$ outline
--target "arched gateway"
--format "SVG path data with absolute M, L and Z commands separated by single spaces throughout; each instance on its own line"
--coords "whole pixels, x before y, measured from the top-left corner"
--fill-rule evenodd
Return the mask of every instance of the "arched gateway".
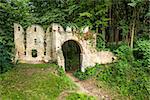
M 65 42 L 64 43 L 62 46 L 63 55 L 64 57 L 65 71 L 73 71 L 81 69 L 82 65 L 82 52 L 81 48 L 83 47 L 79 46 L 80 45 L 77 41 L 71 40 L 69 40 Z
M 107 51 L 102 51 L 98 52 L 96 49 L 96 34 L 89 31 L 88 27 L 87 27 L 81 31 L 74 28 L 67 27 L 65 31 L 64 30 L 62 26 L 58 24 L 52 24 L 52 25 L 48 27 L 46 31 L 44 31 L 42 27 L 38 25 L 33 25 L 29 27 L 28 27 L 26 31 L 18 24 L 14 24 L 14 36 L 16 52 L 15 61 L 18 61 L 24 63 L 38 63 L 53 62 L 57 62 L 58 65 L 61 66 L 67 71 L 70 69 L 74 70 L 79 69 L 84 72 L 86 67 L 91 67 L 95 65 L 96 63 L 103 64 L 110 63 L 114 60 L 114 56 L 111 52 Z M 69 64 L 73 64 L 70 67 L 69 66 L 68 68 Z M 74 56 L 77 58 L 70 58 Z M 76 65 L 72 63 L 77 62 Z M 68 61 L 71 59 L 73 61 Z M 83 33 L 82 35 L 79 33 Z M 72 50 L 72 52 L 70 51 L 68 50 Z

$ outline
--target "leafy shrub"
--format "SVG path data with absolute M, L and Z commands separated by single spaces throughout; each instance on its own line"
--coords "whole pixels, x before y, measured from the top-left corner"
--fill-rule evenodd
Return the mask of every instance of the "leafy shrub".
M 126 84 L 127 86 L 126 82 L 129 76 L 128 76 L 131 71 L 130 72 L 130 67 L 131 67 L 127 62 L 121 61 L 119 61 L 113 64 L 104 66 L 103 70 L 101 70 L 101 71 L 97 76 L 97 80 L 105 81 L 109 86 L 118 87 L 120 88 L 121 93 L 126 95 L 127 94 L 126 87 L 127 89 Z
M 133 57 L 132 50 L 126 45 L 121 45 L 115 50 L 114 50 L 118 59 L 115 63 L 106 65 L 96 65 L 95 67 L 87 68 L 85 72 L 85 73 L 78 71 L 73 74 L 81 80 L 87 79 L 93 77 L 97 79 L 97 81 L 101 81 L 105 82 L 108 86 L 112 87 L 119 91 L 121 95 L 127 96 L 132 99 L 137 100 L 146 100 L 150 97 L 148 97 L 150 94 L 150 77 L 145 71 L 142 66 L 143 61 L 139 60 L 135 60 L 134 55 Z
M 143 66 L 146 67 L 148 67 L 149 65 L 149 70 L 150 72 L 150 40 L 140 40 L 136 42 L 136 45 L 134 51 L 134 55 L 136 59 L 141 61 Z
M 148 80 L 150 79 L 148 74 L 146 73 L 145 72 L 142 66 L 142 61 L 138 60 L 137 61 L 135 60 L 131 50 L 128 46 L 123 45 L 116 49 L 115 51 L 119 59 L 118 61 L 112 64 L 104 66 L 99 74 L 97 74 L 97 80 L 99 80 L 103 81 L 109 85 L 109 86 L 113 86 L 115 88 L 119 90 L 122 95 L 129 96 L 133 99 L 138 100 L 144 100 L 149 98 L 149 84 L 148 86 L 149 81 Z
M 147 90 L 149 90 L 145 87 L 147 87 L 147 81 L 149 76 L 145 74 L 144 70 L 141 68 L 135 68 L 127 62 L 126 62 L 122 60 L 121 60 L 117 62 L 116 63 L 105 66 L 103 68 L 99 74 L 97 74 L 97 80 L 103 81 L 109 85 L 110 86 L 115 88 L 119 90 L 122 95 L 128 96 L 132 96 L 136 99 L 139 98 L 144 99 L 148 98 L 148 94 Z
M 105 41 L 104 37 L 100 34 L 98 34 L 97 37 L 96 41 L 97 39 L 97 44 L 96 45 L 98 50 L 99 50 L 103 49 L 101 50 L 105 49 Z
M 78 70 L 73 73 L 74 76 L 81 80 L 85 80 L 92 77 L 96 76 L 97 72 L 99 71 L 101 66 L 97 64 L 95 65 L 97 66 L 93 67 L 86 68 L 85 72 L 81 72 L 81 70 Z
M 120 46 L 115 50 L 114 51 L 119 59 L 123 60 L 132 61 L 133 60 L 133 56 L 131 48 L 130 48 L 126 45 L 122 45 Z
M 58 67 L 57 69 L 58 73 L 58 75 L 63 76 L 65 75 L 65 72 L 63 68 Z
M 66 100 L 95 100 L 97 99 L 92 96 L 88 96 L 84 94 L 79 93 L 81 94 L 77 93 L 70 93 L 66 98 Z
M 82 72 L 79 70 L 76 71 L 72 74 L 79 79 L 82 80 L 88 79 L 87 78 L 88 76 L 83 72 Z
M 14 53 L 13 51 L 14 47 L 14 43 L 13 38 L 14 38 L 13 33 L 13 24 L 16 22 L 20 22 L 20 24 L 24 25 L 24 26 L 30 23 L 31 22 L 32 24 L 31 19 L 31 17 L 29 13 L 29 8 L 30 8 L 27 3 L 30 1 L 23 0 L 19 1 L 13 0 L 9 1 L 5 0 L 1 0 L 0 3 L 0 16 L 1 14 L 0 19 L 0 73 L 6 72 L 8 70 L 12 67 L 12 54 Z
M 9 58 L 13 58 L 12 57 L 8 49 L 10 48 L 5 44 L 2 43 L 3 41 L 4 40 L 0 41 L 0 73 L 6 72 L 8 70 L 12 68 L 10 67 L 14 67 L 13 66 L 11 62 L 11 59 Z M 1 39 L 1 38 L 0 37 L 0 39 Z

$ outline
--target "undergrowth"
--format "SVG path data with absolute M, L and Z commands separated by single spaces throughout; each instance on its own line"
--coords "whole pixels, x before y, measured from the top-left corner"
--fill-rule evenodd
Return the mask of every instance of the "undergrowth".
M 115 89 L 115 90 L 119 91 L 119 95 L 120 94 L 127 97 L 127 98 L 135 100 L 146 100 L 150 99 L 150 77 L 148 63 L 144 63 L 148 58 L 147 56 L 149 51 L 149 49 L 144 49 L 142 53 L 146 53 L 147 55 L 142 55 L 144 56 L 142 57 L 146 59 L 139 59 L 137 60 L 133 54 L 134 50 L 133 52 L 128 46 L 124 45 L 123 45 L 119 47 L 113 52 L 115 52 L 118 59 L 115 63 L 104 65 L 99 65 L 97 64 L 96 66 L 89 68 L 86 69 L 85 73 L 78 71 L 74 72 L 74 76 L 78 77 L 80 80 L 84 80 L 90 78 L 94 78 L 98 81 L 101 81 L 105 83 L 111 88 Z M 136 50 L 140 50 L 138 46 Z M 145 66 L 144 68 L 143 64 L 143 62 Z M 140 45 L 142 45 L 141 43 Z
M 85 94 L 79 93 L 70 93 L 66 98 L 66 100 L 95 100 L 97 99 L 92 96 L 89 96 Z

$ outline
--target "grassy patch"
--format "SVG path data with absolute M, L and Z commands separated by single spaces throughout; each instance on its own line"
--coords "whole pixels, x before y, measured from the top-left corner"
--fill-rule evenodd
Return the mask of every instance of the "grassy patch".
M 58 66 L 57 65 L 52 63 L 42 64 L 30 64 L 25 63 L 21 64 L 18 64 L 15 66 L 23 68 L 25 67 L 26 68 L 48 68 L 46 67 L 53 68 L 57 68 Z
M 85 94 L 79 93 L 70 93 L 66 98 L 66 100 L 96 100 L 96 98 L 92 96 L 89 96 Z
M 63 73 L 62 69 L 59 69 L 58 72 L 55 70 L 59 68 L 56 65 L 52 64 L 34 64 L 36 65 L 28 64 L 20 64 L 15 67 L 12 70 L 0 75 L 0 99 L 5 100 L 27 100 L 25 99 L 32 100 L 55 100 L 59 95 L 62 91 L 67 90 L 71 90 L 75 88 L 76 87 L 72 81 L 64 74 L 61 73 Z

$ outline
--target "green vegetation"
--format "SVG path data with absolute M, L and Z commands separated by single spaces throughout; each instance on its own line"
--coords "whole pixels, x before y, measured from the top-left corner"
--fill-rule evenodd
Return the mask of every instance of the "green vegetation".
M 92 68 L 88 68 L 85 73 L 78 71 L 74 73 L 75 76 L 82 80 L 90 78 L 95 78 L 99 82 L 101 81 L 106 84 L 112 88 L 119 91 L 119 93 L 125 96 L 130 99 L 141 100 L 148 100 L 150 93 L 150 30 L 149 32 L 150 19 L 149 0 L 1 0 L 0 3 L 0 73 L 2 73 L 0 76 L 0 91 L 2 95 L 2 99 L 6 99 L 10 98 L 15 99 L 24 99 L 28 97 L 28 99 L 43 99 L 50 98 L 52 99 L 58 96 L 63 90 L 68 89 L 72 89 L 72 84 L 65 75 L 64 70 L 55 67 L 58 71 L 53 70 L 45 65 L 27 65 L 29 64 L 14 66 L 12 62 L 15 55 L 15 51 L 13 38 L 13 23 L 17 23 L 21 24 L 25 28 L 32 24 L 40 24 L 46 29 L 50 23 L 59 23 L 63 26 L 68 26 L 79 29 L 80 28 L 89 25 L 92 31 L 97 33 L 97 50 L 104 50 L 109 49 L 116 54 L 118 58 L 116 62 L 112 64 L 106 65 L 97 65 Z M 75 97 L 79 97 L 82 95 L 74 93 L 76 94 L 72 94 L 67 98 Z M 55 91 L 52 94 L 51 90 Z M 72 62 L 73 58 L 70 62 Z M 11 70 L 9 69 L 14 68 Z
M 66 98 L 66 100 L 95 100 L 97 99 L 91 96 L 88 96 L 84 94 L 80 93 L 70 93 Z
M 14 55 L 15 48 L 14 50 L 13 33 L 13 23 L 17 23 L 21 24 L 24 28 L 32 24 L 38 24 L 42 25 L 46 29 L 50 23 L 59 23 L 63 26 L 69 26 L 78 29 L 82 27 L 89 26 L 92 30 L 92 31 L 97 33 L 97 49 L 102 50 L 112 44 L 116 46 L 122 41 L 132 48 L 134 49 L 135 41 L 136 43 L 137 38 L 145 36 L 150 37 L 149 32 L 149 18 L 150 14 L 149 9 L 149 0 L 43 0 L 6 0 L 1 0 L 0 3 L 0 17 L 0 69 L 0 73 L 6 72 L 8 70 L 12 67 L 12 59 Z
M 34 65 L 26 64 L 20 64 L 13 68 L 12 70 L 0 75 L 0 99 L 5 100 L 26 100 L 24 99 L 33 100 L 42 100 L 40 99 L 49 100 L 55 100 L 60 94 L 62 92 L 65 90 L 72 90 L 76 88 L 75 84 L 64 74 L 61 74 L 65 72 L 64 71 L 53 64 L 38 64 Z
M 31 14 L 29 14 L 28 10 L 29 12 L 30 7 L 27 6 L 28 0 L 1 0 L 0 3 L 0 73 L 1 73 L 5 72 L 13 67 L 12 62 L 13 57 L 14 59 L 15 52 L 13 38 L 14 40 L 13 31 L 13 24 L 15 23 L 19 23 L 23 25 L 25 27 L 27 27 L 27 25 L 30 25 L 31 18 Z
M 73 73 L 74 76 L 81 80 L 85 80 L 89 78 L 91 78 L 95 76 L 97 71 L 101 69 L 100 68 L 99 65 L 97 65 L 91 68 L 88 68 L 84 71 L 86 72 L 81 72 L 81 70 L 78 70 Z
M 122 45 L 115 50 L 114 51 L 118 57 L 118 59 L 115 63 L 106 65 L 96 65 L 95 67 L 89 68 L 83 73 L 79 71 L 77 71 L 73 74 L 81 80 L 87 79 L 90 78 L 95 78 L 98 82 L 101 81 L 105 84 L 106 84 L 111 88 L 117 90 L 115 91 L 119 91 L 119 95 L 120 94 L 127 97 L 127 98 L 137 100 L 148 100 L 150 97 L 150 82 L 149 65 L 150 67 L 148 60 L 150 56 L 148 56 L 149 52 L 150 49 L 148 49 L 150 44 L 150 42 L 141 41 L 140 44 L 138 40 L 138 44 L 135 50 L 136 51 L 132 51 L 127 45 Z M 140 57 L 134 56 L 133 56 L 132 52 L 136 52 L 137 53 L 134 53 L 140 55 Z M 143 49 L 141 50 L 141 44 L 143 47 Z M 138 51 L 140 51 L 142 52 L 137 52 Z M 145 47 L 143 46 L 146 45 Z

